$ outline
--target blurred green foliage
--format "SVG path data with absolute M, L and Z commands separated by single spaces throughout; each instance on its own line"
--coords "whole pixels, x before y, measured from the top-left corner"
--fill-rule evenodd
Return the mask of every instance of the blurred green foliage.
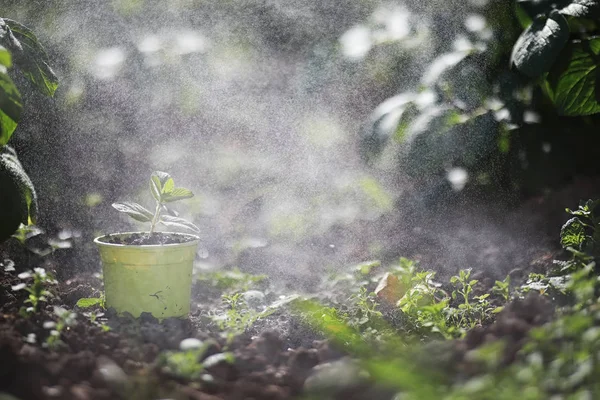
M 528 310 L 529 314 L 545 313 L 554 314 L 552 321 L 530 329 L 516 347 L 511 335 L 517 335 L 510 327 L 519 322 L 509 314 L 496 323 L 505 335 L 487 339 L 457 358 L 466 344 L 474 339 L 467 338 L 466 342 L 451 340 L 443 342 L 426 340 L 422 333 L 409 329 L 411 320 L 426 326 L 444 326 L 447 332 L 472 330 L 476 326 L 490 326 L 496 318 L 492 312 L 487 320 L 481 318 L 474 299 L 506 303 L 513 297 L 524 296 L 520 287 L 511 287 L 510 280 L 497 281 L 491 291 L 477 296 L 472 293 L 478 281 L 470 279 L 470 271 L 462 271 L 451 279 L 453 300 L 436 300 L 434 295 L 426 302 L 416 303 L 406 300 L 397 302 L 405 318 L 396 328 L 389 324 L 391 314 L 382 315 L 377 304 L 362 290 L 351 298 L 350 310 L 342 304 L 323 305 L 313 301 L 297 302 L 296 308 L 311 326 L 325 334 L 359 361 L 362 369 L 368 373 L 372 382 L 396 391 L 398 398 L 426 400 L 431 399 L 509 399 L 517 397 L 534 400 L 551 398 L 572 399 L 588 399 L 600 396 L 600 387 L 597 382 L 600 348 L 600 301 L 598 296 L 600 285 L 594 256 L 571 250 L 570 269 L 562 269 L 556 277 L 564 278 L 566 298 L 558 304 L 554 312 L 550 309 Z M 415 287 L 431 285 L 432 272 L 418 272 L 413 262 L 403 260 L 399 269 L 402 282 Z M 594 230 L 600 227 L 593 212 L 597 202 L 591 201 L 582 202 L 578 210 L 568 212 L 585 218 L 587 228 Z M 350 317 L 353 308 L 369 318 L 358 323 Z M 431 314 L 431 304 L 439 305 L 440 310 L 436 317 Z M 563 242 L 572 234 L 564 228 L 561 235 Z M 384 334 L 373 335 L 373 331 L 388 332 Z M 476 323 L 463 323 L 470 318 Z M 452 339 L 453 335 L 444 335 L 445 339 Z M 540 288 L 537 293 L 544 294 L 545 290 Z M 429 324 L 421 322 L 429 318 Z M 540 276 L 542 280 L 552 278 Z
M 438 21 L 442 26 L 431 39 L 438 52 L 436 57 L 423 68 L 419 83 L 388 99 L 377 108 L 363 131 L 361 148 L 364 159 L 383 168 L 396 168 L 412 176 L 424 189 L 431 188 L 441 195 L 440 190 L 463 190 L 464 184 L 456 185 L 449 176 L 457 167 L 468 172 L 464 179 L 467 187 L 481 187 L 496 190 L 535 192 L 545 187 L 557 185 L 572 177 L 574 173 L 592 174 L 596 169 L 593 161 L 597 152 L 587 147 L 598 143 L 595 127 L 598 120 L 580 117 L 598 112 L 595 76 L 598 62 L 595 36 L 599 28 L 594 19 L 600 9 L 600 3 L 594 0 L 524 1 L 488 1 L 464 14 L 463 27 L 452 36 L 444 26 L 459 17 L 441 17 Z M 435 189 L 447 175 L 451 185 Z M 578 117 L 574 119 L 560 118 L 556 114 Z

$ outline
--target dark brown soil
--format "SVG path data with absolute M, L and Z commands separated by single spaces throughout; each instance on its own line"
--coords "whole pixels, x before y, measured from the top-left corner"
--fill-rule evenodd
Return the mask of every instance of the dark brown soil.
M 113 244 L 134 245 L 157 245 L 176 244 L 194 241 L 196 238 L 192 236 L 183 234 L 158 232 L 151 233 L 153 234 L 145 233 L 119 234 L 114 234 L 108 235 L 103 238 L 102 242 Z
M 148 313 L 136 320 L 130 317 L 117 317 L 110 311 L 96 320 L 109 326 L 111 330 L 106 332 L 97 324 L 92 323 L 82 310 L 77 310 L 73 303 L 81 295 L 92 295 L 96 292 L 81 278 L 57 286 L 56 290 L 62 298 L 57 298 L 34 315 L 26 318 L 18 314 L 27 294 L 23 291 L 13 292 L 10 287 L 20 282 L 15 272 L 10 273 L 0 270 L 0 393 L 7 392 L 21 399 L 148 399 L 158 398 L 191 399 L 283 399 L 300 393 L 305 379 L 314 365 L 327 361 L 340 352 L 329 351 L 327 343 L 317 341 L 308 348 L 289 349 L 277 333 L 266 331 L 257 336 L 241 335 L 228 345 L 225 339 L 213 333 L 195 316 L 185 319 L 168 319 L 160 323 Z M 212 343 L 202 355 L 199 361 L 226 351 L 233 353 L 235 361 L 231 363 L 220 361 L 207 368 L 205 376 L 208 381 L 201 387 L 181 377 L 169 375 L 161 369 L 158 362 L 160 352 L 177 349 L 181 340 L 191 337 Z M 57 320 L 52 311 L 54 303 L 78 311 L 77 324 L 61 335 L 64 345 L 51 351 L 43 347 L 50 331 L 43 328 L 43 322 Z M 35 333 L 35 343 L 27 343 L 25 338 Z M 304 362 L 307 356 L 312 362 Z

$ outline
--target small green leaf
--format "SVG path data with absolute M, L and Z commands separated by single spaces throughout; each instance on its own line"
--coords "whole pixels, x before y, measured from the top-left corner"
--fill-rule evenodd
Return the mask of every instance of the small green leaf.
M 22 104 L 21 96 L 19 92 L 11 79 L 6 73 L 5 67 L 0 66 L 0 146 L 6 145 L 13 133 L 19 121 L 23 109 Z
M 596 0 L 573 0 L 570 4 L 560 10 L 561 14 L 577 17 L 596 18 L 600 16 L 600 1 Z
M 569 28 L 567 20 L 560 13 L 553 11 L 549 17 L 543 16 L 536 17 L 532 24 L 521 34 L 513 48 L 511 56 L 511 62 L 518 70 L 524 74 L 534 78 L 539 76 L 548 71 L 557 58 L 560 52 L 569 39 Z
M 169 174 L 165 172 L 159 171 L 154 171 L 151 176 L 150 183 L 150 189 L 153 196 L 159 203 L 162 199 L 163 187 L 170 178 L 172 180 Z
M 567 116 L 588 115 L 600 112 L 599 94 L 597 88 L 600 83 L 596 76 L 599 72 L 598 66 L 600 62 L 600 37 L 588 40 L 570 42 L 561 55 L 560 60 L 552 69 L 548 77 L 548 81 L 553 93 L 553 98 L 558 114 Z
M 53 96 L 58 86 L 58 79 L 54 72 L 48 64 L 49 60 L 47 53 L 33 32 L 25 26 L 15 21 L 7 19 L 2 20 L 12 33 L 12 35 L 18 42 L 19 46 L 7 47 L 13 54 L 13 62 L 26 77 L 44 94 L 51 97 Z
M 82 308 L 89 308 L 97 305 L 101 305 L 103 299 L 99 298 L 82 298 L 77 301 L 76 306 Z
M 166 194 L 163 195 L 163 201 L 168 202 L 172 202 L 183 199 L 190 198 L 194 196 L 193 192 L 185 188 L 174 188 L 170 193 Z
M 585 233 L 585 229 L 583 224 L 579 218 L 575 217 L 570 219 L 562 226 L 560 234 L 561 238 L 561 245 L 565 248 L 570 247 L 581 248 L 581 246 L 584 242 L 586 238 Z
M 173 190 L 175 188 L 174 181 L 171 177 L 169 177 L 164 184 L 162 190 L 162 194 L 170 194 Z
M 190 222 L 182 218 L 168 215 L 162 215 L 159 222 L 165 226 L 182 228 L 191 230 L 199 233 L 200 229 L 197 226 Z
M 132 202 L 121 202 L 119 203 L 113 203 L 112 205 L 115 209 L 128 215 L 134 219 L 141 222 L 152 222 L 153 214 L 148 210 L 142 206 L 136 203 Z

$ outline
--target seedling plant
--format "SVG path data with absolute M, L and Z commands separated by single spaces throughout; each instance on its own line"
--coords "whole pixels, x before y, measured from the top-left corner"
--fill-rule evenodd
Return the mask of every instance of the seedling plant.
M 54 306 L 54 314 L 58 320 L 55 321 L 46 321 L 43 325 L 45 329 L 50 329 L 49 335 L 45 341 L 44 346 L 51 350 L 55 350 L 65 344 L 61 339 L 62 332 L 77 324 L 76 323 L 77 314 L 70 311 L 64 308 Z
M 57 282 L 52 275 L 48 273 L 42 268 L 34 268 L 33 272 L 24 272 L 18 275 L 19 278 L 27 281 L 32 280 L 30 284 L 23 282 L 12 287 L 12 291 L 26 290 L 29 294 L 24 303 L 30 305 L 21 309 L 21 315 L 30 315 L 38 311 L 41 303 L 47 302 L 50 298 L 54 297 L 53 293 L 49 290 L 49 285 L 55 285 Z
M 222 294 L 222 301 L 226 308 L 224 312 L 214 315 L 212 319 L 229 343 L 238 335 L 244 332 L 261 318 L 267 317 L 274 312 L 274 308 L 267 308 L 261 311 L 248 306 L 244 298 L 243 293 L 239 292 L 231 294 Z
M 128 215 L 135 220 L 141 222 L 150 223 L 149 235 L 152 235 L 155 231 L 157 224 L 161 224 L 166 226 L 182 228 L 198 232 L 199 228 L 191 222 L 177 216 L 177 213 L 168 208 L 167 204 L 184 199 L 190 198 L 194 196 L 193 192 L 188 189 L 180 187 L 176 187 L 173 179 L 168 173 L 160 171 L 156 171 L 152 173 L 149 184 L 151 193 L 155 201 L 154 213 L 137 203 L 128 201 L 113 203 L 112 205 L 115 209 Z M 165 211 L 170 214 L 164 214 Z

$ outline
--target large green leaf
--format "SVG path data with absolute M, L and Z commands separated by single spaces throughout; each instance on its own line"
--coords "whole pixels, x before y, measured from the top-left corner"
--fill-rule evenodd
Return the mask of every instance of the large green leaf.
M 1 219 L 4 223 L 8 219 L 17 218 L 19 222 L 25 225 L 33 224 L 36 222 L 37 210 L 37 199 L 35 190 L 32 182 L 18 159 L 14 150 L 9 146 L 0 147 L 0 185 L 2 198 L 0 198 L 0 204 L 10 208 L 0 210 Z
M 113 208 L 128 215 L 134 219 L 141 222 L 151 222 L 153 218 L 153 213 L 148 210 L 142 206 L 136 203 L 132 202 L 123 202 L 119 203 L 112 203 Z
M 52 97 L 58 86 L 58 79 L 54 72 L 49 65 L 48 55 L 33 32 L 28 28 L 18 22 L 8 19 L 3 19 L 4 27 L 8 26 L 11 40 L 1 44 L 7 45 L 8 50 L 12 52 L 14 63 L 25 76 L 44 94 Z M 15 44 L 13 38 L 17 40 L 17 44 Z M 1 31 L 3 26 L 0 26 Z
M 20 119 L 22 108 L 22 102 L 20 94 L 13 82 L 7 74 L 5 67 L 0 66 L 0 146 L 6 145 L 13 133 Z
M 569 39 L 569 28 L 568 23 L 565 18 L 558 11 L 553 11 L 549 17 L 542 16 L 538 16 L 528 28 L 521 34 L 513 48 L 511 58 L 511 62 L 518 70 L 524 74 L 535 78 L 548 71 L 557 58 L 560 52 Z
M 600 16 L 600 0 L 573 0 L 570 4 L 559 10 L 561 14 L 573 16 L 577 17 L 596 18 Z
M 171 190 L 170 192 L 163 194 L 163 201 L 166 202 L 173 202 L 178 200 L 190 198 L 194 196 L 193 192 L 191 190 L 184 188 L 179 187 Z
M 599 72 L 600 58 L 600 37 L 588 40 L 570 42 L 561 55 L 560 60 L 553 68 L 548 77 L 549 86 L 558 114 L 568 116 L 587 115 L 600 112 L 599 93 L 597 87 L 599 83 L 597 76 Z
M 168 215 L 162 215 L 159 222 L 165 226 L 181 228 L 187 229 L 191 230 L 195 232 L 199 232 L 200 231 L 198 227 L 192 223 L 182 218 Z

